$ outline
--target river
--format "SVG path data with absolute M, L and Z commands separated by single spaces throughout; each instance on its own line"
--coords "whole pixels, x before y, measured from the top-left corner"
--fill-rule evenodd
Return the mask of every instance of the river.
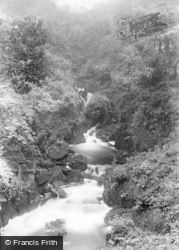
M 109 210 L 109 207 L 102 201 L 97 198 L 102 197 L 103 189 L 103 185 L 99 185 L 95 180 L 84 179 L 84 184 L 74 184 L 64 187 L 67 194 L 66 199 L 49 199 L 46 203 L 31 211 L 20 216 L 18 216 L 10 220 L 7 226 L 3 230 L 1 234 L 11 236 L 19 236 L 42 235 L 49 235 L 46 225 L 48 223 L 59 219 L 64 221 L 64 228 L 67 233 L 64 237 L 64 250 L 93 250 L 100 249 L 100 247 L 105 245 L 105 236 L 107 229 L 104 220 L 105 216 Z M 82 153 L 88 157 L 90 162 L 99 157 L 101 160 L 102 154 L 105 158 L 108 151 L 111 158 L 111 153 L 114 149 L 111 144 L 102 142 L 100 139 L 96 138 L 95 130 L 94 128 L 85 133 L 86 143 L 73 146 L 77 153 Z M 104 165 L 94 165 L 90 164 L 87 172 L 98 167 L 98 173 L 93 172 L 97 175 L 104 173 L 106 166 Z

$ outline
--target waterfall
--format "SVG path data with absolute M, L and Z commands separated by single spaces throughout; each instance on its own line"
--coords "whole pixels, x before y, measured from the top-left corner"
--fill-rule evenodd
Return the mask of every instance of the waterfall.
M 87 105 L 93 96 L 93 94 L 88 92 L 87 95 L 87 100 L 85 104 L 85 107 Z
M 85 88 L 82 88 L 76 87 L 76 89 L 80 97 L 80 98 L 82 101 L 84 105 L 85 108 L 93 96 L 93 93 L 87 92 L 89 93 L 85 92 Z M 83 97 L 83 93 L 87 93 L 87 97 L 86 95 L 84 96 Z
M 85 141 L 87 142 L 76 145 L 70 145 L 70 148 L 78 154 L 82 154 L 88 157 L 89 163 L 92 164 L 103 163 L 105 162 L 109 164 L 110 163 L 111 163 L 114 157 L 116 150 L 114 147 L 114 142 L 104 142 L 99 138 L 97 138 L 96 133 L 97 126 L 90 128 L 84 135 L 85 139 Z

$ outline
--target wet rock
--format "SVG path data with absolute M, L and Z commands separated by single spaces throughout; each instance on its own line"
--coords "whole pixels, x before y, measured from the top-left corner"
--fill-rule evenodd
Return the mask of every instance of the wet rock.
M 55 181 L 52 183 L 54 187 L 57 191 L 58 193 L 58 197 L 61 198 L 66 198 L 67 196 L 66 192 L 63 190 L 61 186 L 64 184 L 60 181 Z
M 53 185 L 57 190 L 61 188 L 64 184 L 64 182 L 60 181 L 56 180 L 58 181 L 53 181 L 52 183 Z
M 43 171 L 36 173 L 35 178 L 36 181 L 39 186 L 42 186 L 40 185 L 44 184 L 50 180 L 51 176 L 50 172 L 47 170 L 43 170 Z
M 45 159 L 41 157 L 41 159 L 40 157 L 37 161 L 37 167 L 44 168 L 44 169 L 48 169 L 54 167 L 54 166 L 53 162 L 49 159 L 47 159 L 49 158 Z
M 61 169 L 59 166 L 56 166 L 52 168 L 51 171 L 51 176 L 52 180 L 55 179 L 57 179 L 63 181 L 64 177 Z
M 85 171 L 87 168 L 87 157 L 86 157 L 82 155 L 75 155 L 70 158 L 72 159 L 69 159 L 69 166 L 73 169 L 79 170 L 78 169 L 81 171 Z
M 5 203 L 3 203 L 1 207 L 0 214 L 0 223 L 3 227 L 4 226 L 8 223 L 9 219 L 10 219 L 18 215 L 18 213 L 14 206 L 9 202 Z
M 62 170 L 62 171 L 65 176 L 65 184 L 74 183 L 72 182 L 83 183 L 84 181 L 84 179 L 82 175 L 80 170 L 73 170 L 69 171 L 65 170 Z
M 51 185 L 53 185 L 51 189 L 52 197 L 66 198 L 67 196 L 66 192 L 63 190 L 61 186 L 64 184 L 60 181 L 55 181 L 51 183 L 53 184 Z M 55 193 L 54 191 L 55 189 Z
M 52 195 L 51 192 L 47 192 L 40 195 L 40 204 L 42 205 L 46 203 L 46 201 L 48 201 L 51 197 L 52 199 Z
M 60 236 L 64 236 L 66 233 L 67 235 L 67 233 L 64 228 L 65 221 L 60 219 L 58 219 L 57 220 L 47 223 L 46 222 L 45 228 L 46 226 L 46 231 L 48 234 L 49 235 L 55 236 L 54 235 Z
M 50 159 L 55 160 L 59 160 L 63 159 L 66 155 L 67 157 L 68 151 L 68 145 L 64 142 L 63 142 L 56 144 L 52 145 L 47 148 L 47 154 Z
M 64 135 L 64 139 L 67 143 L 71 144 L 75 144 L 84 143 L 85 141 L 84 135 L 83 135 L 90 127 L 90 125 L 88 121 L 84 119 L 81 121 L 79 121 L 70 123 L 70 127 L 69 132 Z

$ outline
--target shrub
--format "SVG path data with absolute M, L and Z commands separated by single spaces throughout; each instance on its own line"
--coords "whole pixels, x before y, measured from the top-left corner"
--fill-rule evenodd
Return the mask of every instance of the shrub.
M 18 92 L 27 93 L 31 88 L 30 83 L 39 86 L 41 85 L 41 80 L 45 79 L 46 73 L 44 62 L 44 46 L 46 42 L 46 33 L 43 27 L 42 21 L 34 19 L 28 17 L 23 20 L 17 20 L 10 22 L 2 22 L 0 26 L 1 35 L 0 36 L 0 47 L 2 55 L 2 64 L 4 65 L 1 69 L 1 73 L 2 73 L 11 79 L 13 88 Z

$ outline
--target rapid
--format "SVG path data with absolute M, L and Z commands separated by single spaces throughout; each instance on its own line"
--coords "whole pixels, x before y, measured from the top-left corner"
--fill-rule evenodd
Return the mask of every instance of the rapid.
M 13 236 L 26 236 L 45 235 L 49 235 L 47 228 L 48 223 L 58 220 L 65 221 L 63 226 L 66 233 L 64 236 L 64 250 L 93 250 L 100 249 L 101 246 L 105 245 L 105 235 L 108 229 L 105 224 L 104 221 L 105 216 L 109 210 L 109 208 L 101 199 L 103 192 L 103 185 L 100 185 L 94 180 L 85 179 L 83 184 L 74 183 L 63 187 L 67 194 L 67 198 L 61 199 L 56 198 L 48 200 L 45 204 L 41 205 L 37 208 L 20 216 L 18 216 L 10 220 L 7 226 L 2 229 L 2 235 Z M 77 153 L 81 153 L 87 156 L 90 160 L 107 154 L 105 153 L 114 149 L 110 143 L 105 143 L 96 137 L 95 128 L 91 128 L 85 135 L 86 143 L 75 145 L 73 146 Z M 96 168 L 97 166 L 99 174 L 93 171 L 94 175 L 100 175 L 104 173 L 106 166 L 104 165 L 99 165 L 89 164 L 87 172 Z

